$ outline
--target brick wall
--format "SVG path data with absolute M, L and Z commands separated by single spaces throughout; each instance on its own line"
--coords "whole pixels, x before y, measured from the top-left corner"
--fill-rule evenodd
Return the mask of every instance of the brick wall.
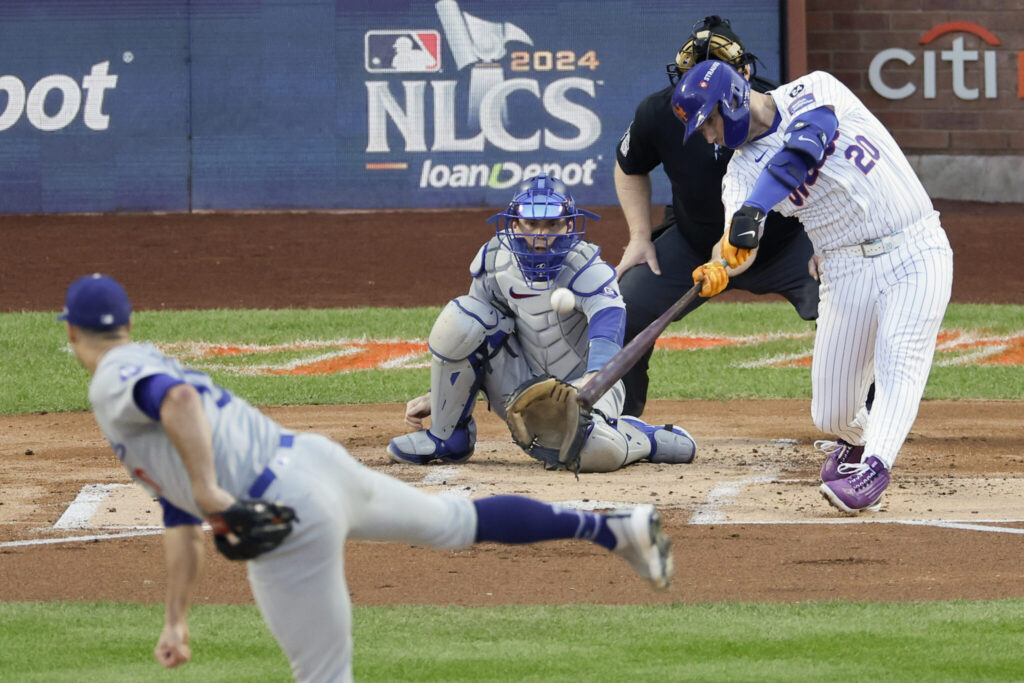
M 1024 91 L 1024 10 L 1024 0 L 806 0 L 807 54 L 808 70 L 827 70 L 849 86 L 888 127 L 908 154 L 945 155 L 1020 156 L 1024 150 Z M 903 99 L 886 99 L 870 84 L 869 67 L 879 53 L 892 47 L 904 50 L 915 58 L 909 65 L 898 59 L 889 59 L 880 70 L 881 81 L 892 89 L 912 83 L 917 90 Z M 978 99 L 963 99 L 954 92 L 954 66 L 941 55 L 952 50 L 957 40 L 963 40 L 962 51 L 978 51 L 978 59 L 963 62 L 963 88 L 978 90 Z M 925 45 L 919 42 L 930 31 L 949 22 L 969 22 L 990 34 L 1001 44 L 993 46 L 970 29 L 955 30 L 938 36 Z M 926 50 L 935 53 L 935 98 L 924 97 Z M 985 52 L 995 52 L 996 98 L 986 98 Z

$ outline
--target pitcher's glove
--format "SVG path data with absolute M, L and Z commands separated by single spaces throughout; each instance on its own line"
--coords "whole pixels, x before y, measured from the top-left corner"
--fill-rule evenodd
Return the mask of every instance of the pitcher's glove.
M 211 515 L 208 519 L 214 534 L 215 544 L 219 552 L 231 560 L 250 560 L 279 546 L 292 531 L 293 521 L 297 521 L 294 510 L 290 506 L 260 499 L 239 500 L 223 511 Z
M 514 441 L 529 455 L 543 462 L 546 469 L 553 470 L 564 468 L 578 474 L 580 466 L 580 453 L 592 423 L 591 413 L 583 409 L 577 403 L 578 388 L 551 376 L 531 380 L 518 387 L 507 399 L 505 408 L 506 420 Z

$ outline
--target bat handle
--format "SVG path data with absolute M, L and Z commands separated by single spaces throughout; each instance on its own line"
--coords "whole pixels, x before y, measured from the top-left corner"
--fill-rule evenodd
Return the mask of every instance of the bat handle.
M 635 337 L 587 382 L 579 391 L 577 398 L 578 405 L 585 410 L 592 410 L 594 403 L 631 369 L 643 353 L 653 346 L 658 336 L 700 292 L 704 281 L 698 282 L 656 320 Z M 725 259 L 718 260 L 724 267 L 729 268 Z

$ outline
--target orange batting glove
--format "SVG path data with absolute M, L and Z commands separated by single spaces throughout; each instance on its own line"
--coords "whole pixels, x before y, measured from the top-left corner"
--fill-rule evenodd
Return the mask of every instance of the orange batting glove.
M 722 263 L 718 261 L 712 261 L 697 267 L 692 273 L 694 283 L 697 284 L 703 281 L 703 285 L 698 295 L 706 298 L 714 296 L 723 291 L 728 284 L 729 277 Z
M 721 241 L 720 248 L 721 254 L 731 268 L 737 268 L 744 264 L 748 259 L 753 250 L 735 247 L 729 241 L 728 235 L 724 235 Z

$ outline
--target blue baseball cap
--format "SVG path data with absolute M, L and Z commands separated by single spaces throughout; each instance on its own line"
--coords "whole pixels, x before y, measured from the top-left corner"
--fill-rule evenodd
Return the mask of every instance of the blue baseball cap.
M 63 312 L 56 318 L 80 327 L 96 329 L 108 329 L 127 324 L 130 320 L 132 309 L 127 295 L 123 287 L 111 277 L 97 273 L 77 279 L 68 287 Z

